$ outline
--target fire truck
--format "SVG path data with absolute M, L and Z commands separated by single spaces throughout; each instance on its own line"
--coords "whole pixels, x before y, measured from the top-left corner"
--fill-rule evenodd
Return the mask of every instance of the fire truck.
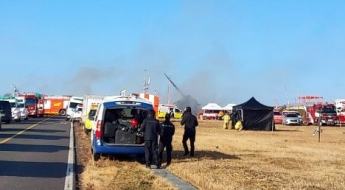
M 37 93 L 22 93 L 17 95 L 19 96 L 17 97 L 24 97 L 25 99 L 25 106 L 27 106 L 28 114 L 31 117 L 43 117 L 44 115 L 44 99 L 43 99 L 41 94 Z
M 70 100 L 71 96 L 45 96 L 43 97 L 44 101 L 44 114 L 47 115 L 58 115 L 65 116 L 66 114 L 66 109 Z
M 315 124 L 328 125 L 335 126 L 338 122 L 338 117 L 335 105 L 331 103 L 319 103 L 308 106 L 307 107 L 307 111 L 310 118 L 311 123 Z

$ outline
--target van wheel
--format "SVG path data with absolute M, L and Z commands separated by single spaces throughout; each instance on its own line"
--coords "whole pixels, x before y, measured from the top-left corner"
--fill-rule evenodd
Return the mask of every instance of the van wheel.
M 98 161 L 100 158 L 100 154 L 98 153 L 94 153 L 93 148 L 91 148 L 91 150 L 92 156 L 94 161 Z

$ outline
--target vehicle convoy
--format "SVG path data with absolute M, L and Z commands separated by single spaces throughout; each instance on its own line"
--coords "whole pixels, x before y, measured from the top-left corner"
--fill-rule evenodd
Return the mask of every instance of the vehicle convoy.
M 17 97 L 24 97 L 25 99 L 25 107 L 27 107 L 29 117 L 43 117 L 44 115 L 44 100 L 41 94 L 39 93 L 21 93 L 17 95 L 19 96 Z
M 102 95 L 84 95 L 83 99 L 83 103 L 82 116 L 81 115 L 82 121 L 82 126 L 84 126 L 84 130 L 87 134 L 92 128 L 92 121 L 97 109 L 99 105 L 103 100 L 104 96 Z
M 11 122 L 12 120 L 12 115 L 11 106 L 9 102 L 10 101 L 4 100 L 0 100 L 0 123 L 3 122 L 5 122 L 7 124 Z
M 74 115 L 75 110 L 78 106 L 81 107 L 82 107 L 83 101 L 83 97 L 77 96 L 72 96 L 69 101 L 67 105 L 66 112 L 66 121 L 67 121 L 71 120 L 71 116 Z
M 315 104 L 311 106 L 307 107 L 307 109 L 309 113 L 311 118 L 311 122 L 314 124 L 329 125 L 335 126 L 338 122 L 338 118 L 335 105 L 331 103 L 318 103 L 320 104 Z
M 17 122 L 21 121 L 21 112 L 19 107 L 18 106 L 18 102 L 16 98 L 12 96 L 4 96 L 0 98 L 3 100 L 5 100 L 9 102 L 11 107 L 12 119 L 12 120 Z
M 93 127 L 91 131 L 91 147 L 93 158 L 96 162 L 99 159 L 101 154 L 119 154 L 136 155 L 141 157 L 145 154 L 143 133 L 140 129 L 140 125 L 147 114 L 147 110 L 154 110 L 153 104 L 147 100 L 136 95 L 130 95 L 128 96 L 106 96 L 100 104 L 96 112 L 93 122 Z
M 159 104 L 158 111 L 158 118 L 165 118 L 166 113 L 171 115 L 171 118 L 179 119 L 183 118 L 182 117 L 183 112 L 175 105 L 171 104 Z
M 58 115 L 65 116 L 66 114 L 66 109 L 68 105 L 69 101 L 71 97 L 69 96 L 45 96 L 43 97 L 44 101 L 44 111 L 45 115 Z

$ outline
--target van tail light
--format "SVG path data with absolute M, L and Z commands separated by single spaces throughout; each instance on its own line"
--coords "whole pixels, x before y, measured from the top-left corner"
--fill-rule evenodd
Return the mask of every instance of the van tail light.
M 102 120 L 98 120 L 97 122 L 95 134 L 96 138 L 99 139 L 101 138 L 101 134 L 102 132 L 101 128 L 102 124 Z
M 131 126 L 133 127 L 137 127 L 138 125 L 138 121 L 136 119 L 132 119 L 131 122 Z

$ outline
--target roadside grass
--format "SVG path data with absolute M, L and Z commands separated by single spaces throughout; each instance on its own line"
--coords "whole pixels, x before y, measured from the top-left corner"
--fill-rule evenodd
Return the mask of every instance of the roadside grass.
M 105 190 L 141 189 L 146 190 L 153 189 L 172 190 L 176 190 L 175 187 L 164 179 L 156 176 L 148 169 L 132 158 L 124 157 L 115 158 L 111 157 L 103 157 L 98 161 L 96 162 L 91 159 L 90 140 L 89 136 L 85 134 L 80 126 L 75 127 L 76 136 L 77 158 L 78 166 L 77 189 L 88 190 L 96 190 L 100 189 Z
M 318 135 L 313 136 L 312 132 L 316 126 L 286 126 L 276 125 L 277 131 L 246 131 L 226 130 L 221 128 L 222 121 L 200 121 L 197 129 L 195 157 L 184 157 L 182 143 L 183 129 L 177 121 L 173 121 L 176 127 L 173 143 L 173 163 L 166 169 L 200 189 L 215 190 L 236 189 L 342 189 L 345 185 L 343 178 L 345 174 L 345 164 L 343 160 L 345 156 L 344 138 L 345 128 L 335 127 L 323 127 L 323 133 L 321 133 L 321 142 L 318 144 Z M 84 134 L 79 126 L 76 130 L 76 135 L 79 140 L 77 144 L 78 149 L 77 153 L 80 164 L 79 185 L 80 189 L 176 189 L 162 178 L 155 176 L 147 169 L 135 161 L 128 159 L 121 159 L 103 158 L 97 162 L 91 161 L 90 144 L 89 137 Z

